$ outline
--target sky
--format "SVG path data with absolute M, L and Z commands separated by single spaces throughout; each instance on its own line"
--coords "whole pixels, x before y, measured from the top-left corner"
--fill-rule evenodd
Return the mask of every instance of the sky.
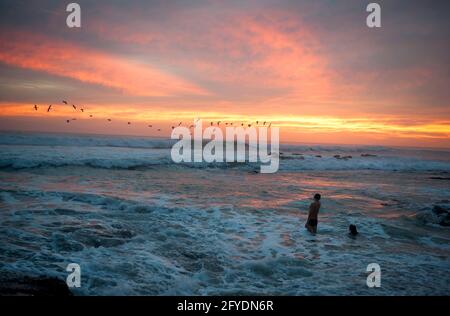
M 280 128 L 280 140 L 290 142 L 385 145 L 450 148 L 450 21 L 448 17 L 450 1 L 377 0 L 381 7 L 381 28 L 367 28 L 366 23 L 366 5 L 372 1 L 354 0 L 322 0 L 306 1 L 296 0 L 160 1 L 78 0 L 81 10 L 81 28 L 67 28 L 66 23 L 68 1 L 0 0 L 0 130 L 143 135 L 169 137 L 172 125 L 191 125 L 195 119 L 252 124 L 267 121 Z M 48 105 L 53 103 L 51 111 L 47 112 Z

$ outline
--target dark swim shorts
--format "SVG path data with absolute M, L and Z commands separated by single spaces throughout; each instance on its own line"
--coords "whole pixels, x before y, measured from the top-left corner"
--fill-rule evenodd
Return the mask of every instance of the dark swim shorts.
M 309 226 L 317 226 L 318 222 L 317 219 L 309 219 L 307 223 Z

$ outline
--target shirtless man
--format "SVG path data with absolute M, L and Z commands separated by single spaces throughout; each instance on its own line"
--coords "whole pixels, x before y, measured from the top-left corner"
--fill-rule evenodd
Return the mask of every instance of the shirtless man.
M 306 221 L 305 227 L 309 232 L 315 234 L 317 231 L 318 218 L 318 214 L 320 209 L 321 203 L 320 204 L 321 195 L 317 193 L 317 194 L 314 195 L 314 201 L 310 204 L 308 218 L 307 223 Z

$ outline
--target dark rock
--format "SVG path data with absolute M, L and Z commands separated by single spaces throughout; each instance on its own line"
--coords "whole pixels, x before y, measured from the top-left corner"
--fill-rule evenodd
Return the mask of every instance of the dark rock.
M 432 210 L 435 214 L 439 214 L 448 213 L 448 209 L 447 211 L 444 207 L 438 205 L 434 205 L 433 209 Z
M 0 296 L 71 296 L 73 295 L 64 281 L 53 277 L 44 277 L 46 276 L 37 277 L 21 276 L 13 274 L 6 274 L 2 273 L 0 277 Z
M 448 205 L 442 206 L 444 205 L 434 205 L 432 209 L 431 210 L 429 209 L 418 213 L 417 216 L 418 219 L 425 223 L 429 223 L 438 224 L 445 227 L 450 226 L 450 206 Z

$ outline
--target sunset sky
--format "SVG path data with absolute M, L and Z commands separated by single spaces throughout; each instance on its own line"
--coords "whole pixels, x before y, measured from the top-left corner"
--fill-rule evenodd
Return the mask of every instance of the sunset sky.
M 279 127 L 282 140 L 292 142 L 450 147 L 450 1 L 377 1 L 382 7 L 382 28 L 371 29 L 366 26 L 366 6 L 370 1 L 339 1 L 335 0 L 291 1 L 244 0 L 236 1 L 143 1 L 75 1 L 81 5 L 82 27 L 69 29 L 66 25 L 66 5 L 71 1 L 0 1 L 0 130 L 10 130 L 170 136 L 170 126 L 182 121 L 190 125 L 195 117 L 206 121 L 241 122 L 269 121 Z M 63 99 L 86 109 L 83 113 L 62 104 Z M 53 104 L 53 110 L 47 114 L 48 104 Z M 67 125 L 65 119 L 78 118 Z M 38 112 L 33 109 L 34 103 L 39 106 Z

